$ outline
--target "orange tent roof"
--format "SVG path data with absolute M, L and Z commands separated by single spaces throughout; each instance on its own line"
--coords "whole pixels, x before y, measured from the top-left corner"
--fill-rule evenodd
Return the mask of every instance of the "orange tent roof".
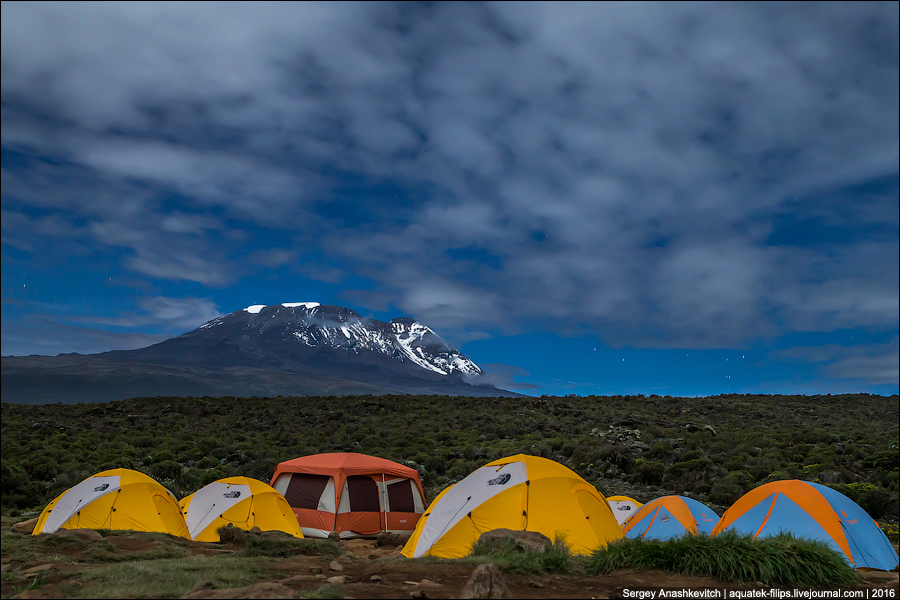
M 409 478 L 419 481 L 419 476 L 416 470 L 386 459 L 355 453 L 326 453 L 296 458 L 280 463 L 275 470 L 276 477 L 279 473 L 291 472 L 328 475 L 340 470 L 346 475 L 370 474 L 375 472 Z

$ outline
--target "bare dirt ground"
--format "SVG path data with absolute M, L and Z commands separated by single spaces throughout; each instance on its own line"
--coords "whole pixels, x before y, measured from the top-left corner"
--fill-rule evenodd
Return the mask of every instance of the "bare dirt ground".
M 255 598 L 307 597 L 327 585 L 338 586 L 344 598 L 460 598 L 475 567 L 473 563 L 454 561 L 426 561 L 405 559 L 399 552 L 400 546 L 392 545 L 378 546 L 374 540 L 350 540 L 339 542 L 345 554 L 336 559 L 325 556 L 299 556 L 273 561 L 268 579 L 240 590 L 213 589 L 209 586 L 197 588 L 187 597 L 200 598 L 224 597 Z M 719 590 L 719 597 L 729 597 L 729 592 L 759 590 L 772 590 L 761 583 L 738 585 L 700 577 L 689 577 L 658 571 L 619 570 L 605 576 L 567 575 L 530 575 L 502 574 L 511 598 L 612 598 L 635 597 L 638 590 L 671 590 Z M 82 581 L 77 573 L 101 566 L 70 561 L 83 559 L 78 549 L 60 549 L 55 560 L 48 562 L 46 557 L 22 564 L 11 564 L 7 555 L 3 559 L 3 573 L 16 573 L 15 579 L 2 578 L 2 597 L 39 598 L 69 597 L 62 590 L 68 590 L 80 597 L 92 597 L 90 583 Z M 153 551 L 160 543 L 137 533 L 106 537 L 120 555 Z M 865 572 L 863 581 L 855 589 L 860 591 L 885 589 L 881 597 L 897 597 L 898 572 Z M 226 546 L 184 541 L 191 556 L 207 556 L 232 553 L 237 549 Z M 26 590 L 39 574 L 40 586 Z

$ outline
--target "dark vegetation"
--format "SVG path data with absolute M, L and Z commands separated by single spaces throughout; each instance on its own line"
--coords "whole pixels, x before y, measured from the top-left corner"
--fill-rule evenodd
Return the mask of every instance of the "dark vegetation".
M 552 543 L 542 550 L 520 547 L 512 536 L 502 539 L 480 540 L 473 546 L 470 556 L 476 560 L 481 560 L 494 563 L 503 572 L 522 574 L 529 573 L 537 574 L 552 573 L 562 574 L 574 572 L 579 568 L 575 563 L 580 559 L 573 556 L 564 538 L 557 537 Z
M 721 512 L 745 492 L 767 481 L 795 478 L 825 483 L 855 500 L 874 518 L 896 523 L 898 511 L 898 398 L 862 394 L 811 396 L 724 395 L 704 398 L 678 398 L 669 396 L 502 398 L 422 396 L 376 396 L 241 398 L 181 397 L 139 398 L 101 404 L 2 405 L 2 508 L 6 515 L 41 509 L 53 498 L 90 475 L 114 467 L 134 468 L 151 475 L 180 498 L 219 478 L 244 475 L 268 482 L 278 462 L 309 454 L 348 451 L 379 456 L 412 466 L 420 471 L 428 502 L 442 489 L 491 460 L 519 453 L 543 456 L 565 464 L 607 495 L 626 494 L 644 502 L 664 494 L 688 494 Z M 896 542 L 896 531 L 885 530 Z
M 617 569 L 629 568 L 639 570 L 657 569 L 683 575 L 708 577 L 728 582 L 748 582 L 759 581 L 765 584 L 790 587 L 823 586 L 839 587 L 853 585 L 860 577 L 843 557 L 823 543 L 810 540 L 798 539 L 788 535 L 758 539 L 729 532 L 715 537 L 686 535 L 672 540 L 639 540 L 627 539 L 611 544 L 604 550 L 594 552 L 588 561 L 587 572 L 596 575 L 607 574 Z

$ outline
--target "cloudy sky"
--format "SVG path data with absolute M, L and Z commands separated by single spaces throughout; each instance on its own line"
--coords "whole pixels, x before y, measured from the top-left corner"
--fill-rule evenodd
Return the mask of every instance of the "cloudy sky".
M 340 305 L 381 320 L 410 315 L 424 322 L 488 371 L 497 384 L 529 394 L 898 393 L 898 80 L 898 3 L 351 3 L 52 3 L 2 2 L 2 355 L 90 353 L 147 346 L 252 304 L 310 301 Z

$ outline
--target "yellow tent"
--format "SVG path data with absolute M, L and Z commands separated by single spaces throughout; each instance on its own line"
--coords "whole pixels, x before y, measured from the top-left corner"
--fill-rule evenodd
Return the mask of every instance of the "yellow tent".
M 86 479 L 68 490 L 49 503 L 38 518 L 33 534 L 52 533 L 61 528 L 70 529 L 106 529 L 162 532 L 186 538 L 190 537 L 176 498 L 165 488 L 149 476 L 131 469 L 114 469 L 101 472 Z
M 631 497 L 620 496 L 608 496 L 607 501 L 620 526 L 624 526 L 625 522 L 644 505 Z
M 468 555 L 481 533 L 500 528 L 540 532 L 552 539 L 558 536 L 564 537 L 573 553 L 586 554 L 624 536 L 604 496 L 570 469 L 551 460 L 521 454 L 488 463 L 461 481 L 441 492 L 422 516 L 401 554 L 409 558 L 428 556 L 456 558 Z
M 213 482 L 181 500 L 180 504 L 191 539 L 196 541 L 213 542 L 220 541 L 218 529 L 229 524 L 241 529 L 248 530 L 255 526 L 264 531 L 275 530 L 285 532 L 299 538 L 304 537 L 293 511 L 282 494 L 263 482 L 245 477 L 232 477 Z

